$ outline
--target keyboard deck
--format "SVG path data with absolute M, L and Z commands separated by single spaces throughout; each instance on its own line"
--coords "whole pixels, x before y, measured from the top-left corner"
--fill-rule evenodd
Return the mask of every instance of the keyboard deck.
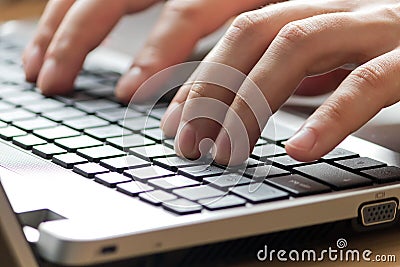
M 320 160 L 307 163 L 297 161 L 285 154 L 284 143 L 293 133 L 287 129 L 278 127 L 274 135 L 264 131 L 248 161 L 239 168 L 226 168 L 213 163 L 208 159 L 192 161 L 177 157 L 173 149 L 174 140 L 165 138 L 159 126 L 161 117 L 166 108 L 166 104 L 160 104 L 152 108 L 141 106 L 127 108 L 118 102 L 113 95 L 114 86 L 120 75 L 111 71 L 82 71 L 76 82 L 76 90 L 72 95 L 48 97 L 42 96 L 36 86 L 25 81 L 20 58 L 22 48 L 8 41 L 0 39 L 0 138 L 12 143 L 36 155 L 77 173 L 84 179 L 89 179 L 119 192 L 180 215 L 246 206 L 250 207 L 262 203 L 285 199 L 289 200 L 306 196 L 397 181 L 400 179 L 400 169 L 370 158 L 361 157 L 357 154 L 338 147 Z

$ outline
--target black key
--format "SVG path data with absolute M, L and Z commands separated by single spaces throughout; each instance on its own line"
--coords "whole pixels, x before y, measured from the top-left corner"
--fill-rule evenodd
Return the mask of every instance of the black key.
M 210 210 L 216 210 L 228 208 L 232 208 L 236 207 L 243 206 L 247 203 L 246 202 L 245 200 L 239 197 L 232 195 L 226 195 L 228 196 L 219 197 L 208 199 L 203 199 L 198 202 L 203 205 L 205 207 Z
M 107 173 L 97 174 L 95 177 L 95 181 L 104 185 L 108 187 L 116 187 L 117 184 L 124 183 L 132 181 L 130 178 L 121 174 L 113 172 L 109 173 Z
M 151 163 L 142 159 L 139 158 L 132 155 L 131 155 L 119 157 L 114 158 L 104 159 L 100 161 L 100 164 L 105 167 L 113 171 L 120 172 L 124 170 L 130 168 L 128 169 L 139 168 L 149 166 L 151 165 Z
M 52 141 L 56 139 L 70 137 L 76 136 L 80 135 L 80 133 L 68 127 L 61 125 L 53 128 L 43 129 L 41 129 L 33 131 L 34 134 L 48 141 Z
M 284 170 L 275 166 L 269 165 L 263 165 L 259 166 L 246 169 L 244 173 L 247 176 L 254 179 L 255 180 L 265 179 L 265 178 L 283 175 L 287 175 L 290 174 L 289 171 Z
M 344 189 L 356 187 L 366 186 L 372 184 L 372 180 L 339 168 L 328 164 L 329 163 L 316 163 L 318 164 L 308 165 L 304 166 L 295 168 L 295 170 L 312 177 L 316 179 L 332 186 L 338 189 Z
M 224 173 L 225 170 L 216 166 L 210 165 L 200 165 L 198 166 L 186 167 L 178 169 L 178 173 L 183 175 L 197 179 L 200 179 L 204 177 L 220 175 Z
M 252 203 L 258 203 L 270 201 L 275 200 L 286 199 L 289 195 L 288 193 L 280 190 L 268 185 L 260 183 L 251 183 L 253 184 L 235 187 L 230 191 L 246 199 Z
M 30 134 L 28 134 L 28 135 L 16 137 L 13 139 L 13 143 L 22 148 L 31 150 L 33 146 L 46 144 L 48 142 L 40 138 Z
M 157 158 L 152 162 L 156 165 L 158 165 L 164 168 L 171 169 L 169 170 L 175 171 L 179 168 L 194 166 L 203 165 L 205 161 L 199 160 L 190 160 L 176 156 L 173 157 Z
M 220 188 L 227 189 L 231 187 L 248 184 L 252 182 L 252 180 L 248 178 L 244 177 L 239 174 L 234 173 L 230 173 L 224 175 L 205 178 L 204 177 L 204 181 Z
M 192 187 L 184 188 L 173 190 L 173 193 L 179 196 L 189 200 L 196 201 L 202 199 L 216 197 L 220 197 L 226 194 L 226 192 L 219 190 L 208 185 L 199 185 L 201 186 L 196 186 Z
M 96 162 L 102 159 L 115 157 L 122 156 L 126 154 L 127 153 L 123 151 L 108 145 L 104 145 L 104 146 L 93 147 L 89 148 L 79 149 L 77 150 L 77 154 L 88 159 L 90 160 L 88 161 L 96 161 Z
M 149 184 L 150 184 L 156 187 L 166 190 L 171 190 L 176 188 L 180 188 L 198 185 L 200 184 L 199 182 L 189 178 L 183 176 L 177 175 L 175 176 L 171 176 L 149 180 Z
M 375 179 L 380 183 L 384 183 L 389 182 L 396 181 L 400 179 L 400 168 L 393 166 L 387 166 L 385 167 L 379 168 L 362 171 L 362 173 L 367 175 Z
M 266 144 L 268 145 L 256 146 L 254 149 L 252 153 L 252 154 L 255 158 L 263 160 L 269 157 L 280 155 L 282 155 L 286 153 L 285 149 L 281 147 L 274 144 Z
M 337 161 L 335 163 L 340 165 L 346 168 L 354 170 L 363 170 L 373 168 L 383 167 L 387 165 L 386 164 L 382 162 L 370 158 L 364 157 L 358 157 L 360 158 L 355 158 Z
M 20 120 L 24 120 L 28 119 L 33 118 L 37 115 L 33 113 L 26 110 L 20 109 L 14 109 L 12 110 L 8 110 L 0 112 L 0 120 L 1 120 L 8 123 Z
M 76 103 L 75 105 L 77 108 L 82 110 L 88 113 L 95 113 L 96 111 L 108 109 L 115 108 L 119 107 L 120 105 L 116 103 L 109 100 L 103 99 L 93 99 L 95 100 L 81 101 Z
M 202 209 L 201 205 L 198 204 L 194 202 L 184 199 L 177 199 L 173 200 L 162 203 L 163 208 L 167 210 L 178 214 L 181 215 L 191 214 L 200 212 Z
M 346 150 L 342 148 L 336 148 L 324 156 L 323 155 L 322 159 L 327 160 L 337 160 L 349 158 L 358 157 L 359 155 L 353 152 Z
M 235 171 L 242 171 L 242 173 L 245 169 L 262 165 L 264 165 L 267 163 L 264 161 L 260 161 L 253 158 L 248 158 L 246 161 L 239 165 L 235 166 L 231 166 L 227 167 L 228 170 Z
M 138 117 L 136 118 L 127 119 L 120 121 L 119 120 L 119 125 L 123 127 L 131 130 L 137 132 L 142 131 L 140 130 L 145 129 L 158 128 L 160 125 L 160 121 L 150 117 Z
M 27 133 L 24 131 L 20 129 L 13 126 L 6 126 L 8 127 L 0 128 L 0 136 L 1 138 L 6 140 L 10 140 L 14 137 L 26 135 Z
M 52 159 L 53 162 L 65 168 L 73 168 L 74 165 L 79 164 L 86 163 L 87 161 L 86 159 L 77 155 L 73 153 L 66 153 L 68 154 L 55 155 Z
M 177 198 L 176 196 L 167 192 L 160 190 L 156 190 L 152 191 L 146 192 L 139 194 L 139 198 L 142 200 L 154 205 L 160 205 L 165 202 L 173 200 Z
M 110 171 L 96 163 L 83 163 L 85 164 L 80 164 L 76 165 L 73 167 L 73 171 L 82 175 L 88 178 L 94 178 L 96 174 L 105 173 Z
M 262 137 L 275 142 L 286 140 L 290 138 L 295 132 L 295 130 L 290 129 L 280 124 L 276 123 L 267 123 L 266 127 L 264 129 L 261 134 L 261 138 Z
M 103 110 L 96 112 L 96 116 L 97 116 L 110 122 L 114 123 L 124 119 L 128 119 L 132 118 L 141 117 L 143 116 L 143 114 L 137 111 L 130 109 L 122 107 L 120 108 L 115 108 L 111 109 Z
M 77 130 L 83 130 L 89 128 L 99 127 L 108 125 L 110 123 L 97 117 L 92 115 L 90 115 L 85 117 L 65 120 L 63 123 L 68 126 Z
M 103 140 L 108 139 L 106 138 L 118 137 L 132 134 L 132 131 L 128 130 L 116 125 L 107 125 L 109 126 L 105 126 L 94 128 L 92 128 L 84 130 L 84 132 L 98 139 Z
M 153 190 L 154 189 L 153 187 L 137 181 L 131 181 L 131 182 L 119 184 L 116 185 L 118 191 L 121 192 L 130 196 L 136 196 L 140 194 L 141 193 Z
M 135 180 L 146 180 L 156 178 L 165 177 L 174 175 L 174 173 L 170 171 L 157 166 L 152 165 L 154 166 L 150 166 L 138 168 L 129 169 L 123 172 L 125 173 L 123 174 L 134 179 Z
M 46 159 L 50 159 L 55 155 L 63 154 L 67 152 L 66 150 L 59 147 L 53 144 L 46 144 L 42 145 L 35 146 L 32 148 L 32 152 L 37 155 L 41 157 Z
M 40 129 L 55 127 L 57 126 L 57 123 L 54 122 L 45 118 L 39 117 L 35 117 L 37 118 L 27 119 L 29 120 L 17 121 L 12 124 L 26 131 L 31 131 L 35 130 Z
M 161 144 L 157 144 L 155 145 L 148 146 L 129 148 L 129 152 L 137 156 L 146 160 L 147 160 L 159 157 L 163 157 L 174 156 L 176 155 L 174 150 Z
M 129 148 L 141 146 L 153 145 L 157 143 L 156 142 L 138 134 L 134 135 L 128 135 L 121 137 L 117 137 L 105 139 L 107 143 L 125 151 L 129 150 Z
M 272 162 L 284 167 L 294 167 L 309 164 L 314 163 L 317 161 L 308 162 L 304 162 L 298 161 L 288 155 L 282 155 L 284 156 L 275 157 L 271 159 Z
M 74 151 L 78 149 L 99 146 L 103 145 L 103 143 L 91 137 L 84 135 L 80 135 L 80 136 L 58 139 L 54 141 L 56 144 L 68 150 L 69 151 Z
M 267 182 L 272 184 L 293 194 L 297 196 L 301 196 L 327 192 L 332 190 L 327 186 L 297 174 L 292 175 L 277 177 L 268 179 Z
M 42 112 L 42 116 L 54 121 L 59 122 L 61 122 L 65 120 L 75 118 L 79 118 L 87 115 L 86 114 L 86 113 L 75 108 L 71 107 L 65 107 L 59 110 L 47 111 L 43 113 Z
M 54 110 L 58 110 L 62 109 L 65 105 L 65 104 L 56 100 L 52 99 L 42 99 L 38 101 L 35 101 L 34 103 L 27 105 L 24 106 L 24 109 L 28 110 L 35 113 L 42 113 L 48 111 Z

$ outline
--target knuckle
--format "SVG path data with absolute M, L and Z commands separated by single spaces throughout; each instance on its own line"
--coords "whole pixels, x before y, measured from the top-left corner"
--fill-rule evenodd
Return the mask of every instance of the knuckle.
M 53 31 L 47 27 L 43 27 L 37 32 L 35 37 L 34 40 L 34 44 L 40 47 L 44 48 L 48 46 L 53 37 Z
M 255 35 L 260 33 L 259 29 L 262 25 L 267 23 L 266 19 L 257 11 L 251 11 L 243 13 L 236 17 L 229 28 L 226 34 L 225 33 L 225 38 L 234 42 L 235 42 L 239 39 L 244 38 L 251 38 Z
M 344 117 L 343 117 L 340 105 L 337 101 L 330 101 L 328 102 L 327 102 L 318 109 L 318 113 L 319 120 L 325 121 L 334 122 L 338 124 L 343 121 Z
M 349 79 L 350 79 L 357 84 L 366 85 L 370 88 L 375 88 L 382 85 L 384 81 L 383 82 L 385 70 L 380 64 L 369 64 L 360 67 L 355 70 L 349 75 Z
M 191 88 L 190 91 L 190 98 L 205 98 L 209 97 L 207 93 L 206 88 L 204 84 L 194 83 Z
M 173 0 L 171 1 L 167 1 L 165 4 L 165 8 L 166 12 L 177 15 L 179 17 L 184 19 L 188 21 L 197 21 L 201 16 L 201 9 L 199 5 L 198 1 L 188 1 L 190 0 L 182 1 Z
M 296 46 L 300 43 L 302 43 L 307 40 L 312 33 L 312 30 L 304 24 L 298 21 L 294 21 L 287 24 L 280 30 L 277 36 L 277 39 L 282 41 L 281 42 L 285 45 L 292 45 L 290 46 L 296 45 Z

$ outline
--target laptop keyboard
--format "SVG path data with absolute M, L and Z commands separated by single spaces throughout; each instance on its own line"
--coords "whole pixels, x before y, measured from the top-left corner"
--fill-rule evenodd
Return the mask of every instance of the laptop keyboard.
M 264 131 L 248 161 L 240 167 L 228 168 L 212 163 L 209 159 L 193 161 L 177 157 L 173 149 L 173 140 L 164 137 L 159 126 L 161 117 L 166 108 L 166 104 L 160 104 L 152 108 L 141 106 L 127 108 L 116 101 L 113 95 L 113 88 L 119 78 L 119 74 L 103 70 L 93 71 L 83 70 L 76 82 L 76 89 L 73 94 L 65 96 L 44 97 L 33 84 L 25 82 L 20 59 L 22 47 L 0 39 L 0 138 L 43 158 L 81 175 L 83 179 L 90 179 L 109 188 L 179 215 L 256 205 L 262 203 L 285 199 L 289 201 L 300 197 L 399 181 L 400 177 L 400 169 L 376 160 L 365 157 L 338 147 L 318 161 L 306 163 L 295 160 L 285 154 L 284 143 L 294 132 L 278 125 L 274 135 Z

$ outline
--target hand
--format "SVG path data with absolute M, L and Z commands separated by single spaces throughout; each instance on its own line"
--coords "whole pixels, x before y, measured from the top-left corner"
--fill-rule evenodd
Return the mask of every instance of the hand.
M 66 93 L 70 91 L 88 53 L 102 42 L 123 15 L 138 12 L 150 6 L 160 0 L 124 0 L 110 1 L 88 0 L 83 1 L 67 0 L 50 0 L 41 19 L 35 36 L 24 52 L 23 59 L 27 81 L 36 82 L 43 93 L 48 95 Z M 116 94 L 123 102 L 128 102 L 138 87 L 152 75 L 165 68 L 185 60 L 190 54 L 197 41 L 202 37 L 212 32 L 225 23 L 229 18 L 244 11 L 253 9 L 268 2 L 267 0 L 251 0 L 241 1 L 219 0 L 172 0 L 167 2 L 159 20 L 142 50 L 138 54 L 130 70 L 123 76 L 116 89 Z
M 242 14 L 233 23 L 224 37 L 205 59 L 198 72 L 202 81 L 208 81 L 213 73 L 206 68 L 212 63 L 225 64 L 248 75 L 248 79 L 237 89 L 235 94 L 218 86 L 196 82 L 197 76 L 191 86 L 183 86 L 178 92 L 162 120 L 162 128 L 168 136 L 177 134 L 175 145 L 178 153 L 189 158 L 195 158 L 200 155 L 199 142 L 207 137 L 215 140 L 215 160 L 220 163 L 234 165 L 243 162 L 252 150 L 268 118 L 268 108 L 261 105 L 268 103 L 272 112 L 276 111 L 295 90 L 304 78 L 337 70 L 324 76 L 330 79 L 330 89 L 336 89 L 333 93 L 308 119 L 301 128 L 286 144 L 286 152 L 297 160 L 308 161 L 318 159 L 332 149 L 346 137 L 364 124 L 383 108 L 400 101 L 400 5 L 398 1 L 382 0 L 360 1 L 317 0 L 313 1 L 289 1 Z M 214 99 L 231 107 L 224 113 L 223 127 L 209 119 L 200 118 L 193 120 L 193 111 L 203 108 L 196 105 L 198 99 Z M 241 122 L 245 125 L 245 132 L 232 139 L 228 136 L 235 136 L 235 130 Z M 349 73 L 338 69 L 345 64 L 352 64 L 357 67 Z M 249 89 L 251 84 L 250 80 L 258 86 L 260 93 Z M 243 150 L 242 142 L 251 144 L 247 150 Z M 221 116 L 216 110 L 213 117 L 217 118 Z M 212 113 L 211 106 L 207 106 L 208 114 Z

